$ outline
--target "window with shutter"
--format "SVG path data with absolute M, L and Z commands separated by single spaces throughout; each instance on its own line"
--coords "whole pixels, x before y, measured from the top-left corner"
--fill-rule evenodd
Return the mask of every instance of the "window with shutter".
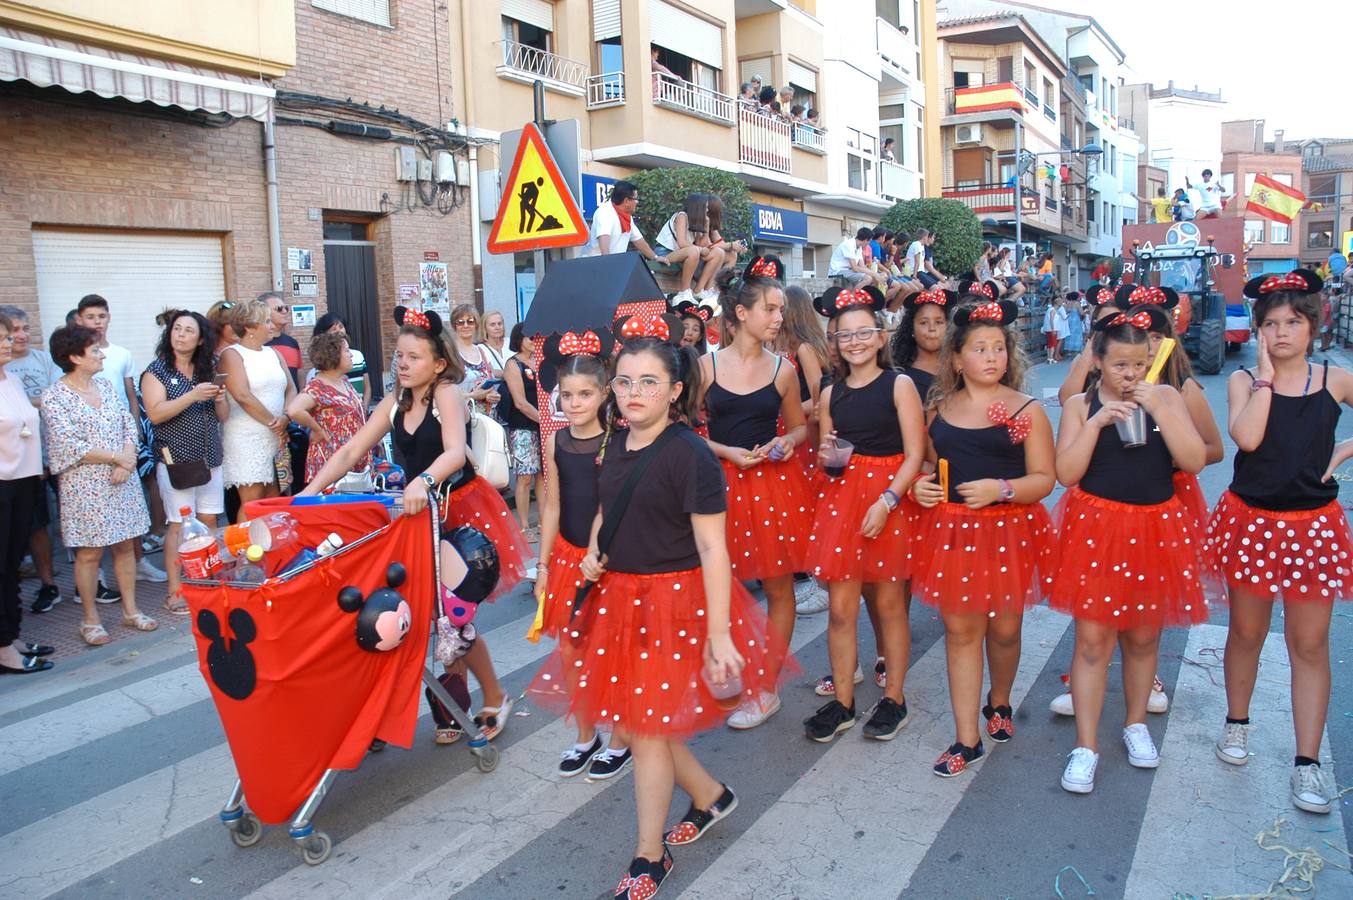
M 661 0 L 650 0 L 650 33 L 654 44 L 683 55 L 714 69 L 723 70 L 723 31 L 719 26 L 679 9 Z
M 312 0 L 311 5 L 317 8 L 382 26 L 390 26 L 389 0 Z

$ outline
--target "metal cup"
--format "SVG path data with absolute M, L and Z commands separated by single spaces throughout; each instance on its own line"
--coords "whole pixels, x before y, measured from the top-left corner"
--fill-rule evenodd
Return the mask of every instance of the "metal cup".
M 1146 434 L 1146 418 L 1145 411 L 1141 406 L 1137 406 L 1127 420 L 1116 420 L 1115 425 L 1118 434 L 1125 448 L 1134 448 L 1143 446 L 1147 443 Z

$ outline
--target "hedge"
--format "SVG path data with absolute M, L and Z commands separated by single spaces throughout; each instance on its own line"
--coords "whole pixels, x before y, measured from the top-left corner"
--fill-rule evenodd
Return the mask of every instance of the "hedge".
M 983 242 L 981 224 L 969 207 L 957 200 L 937 198 L 922 198 L 897 203 L 882 216 L 880 224 L 890 231 L 912 234 L 919 228 L 925 227 L 936 235 L 934 247 L 935 267 L 947 276 L 961 276 L 972 271 Z
M 724 206 L 724 224 L 722 235 L 729 242 L 742 238 L 752 245 L 752 214 L 749 193 L 746 186 L 737 176 L 724 171 L 703 167 L 678 167 L 645 170 L 627 178 L 639 188 L 639 203 L 636 215 L 640 229 L 652 243 L 669 218 L 684 207 L 685 200 L 692 193 L 706 193 L 720 196 Z

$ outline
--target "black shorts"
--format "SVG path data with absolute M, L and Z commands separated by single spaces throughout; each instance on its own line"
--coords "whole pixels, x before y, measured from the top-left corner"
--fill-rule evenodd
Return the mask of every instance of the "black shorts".
M 49 498 L 47 492 L 47 485 L 51 482 L 51 478 L 42 482 L 42 488 L 34 500 L 30 534 L 46 528 L 50 525 L 50 517 Z

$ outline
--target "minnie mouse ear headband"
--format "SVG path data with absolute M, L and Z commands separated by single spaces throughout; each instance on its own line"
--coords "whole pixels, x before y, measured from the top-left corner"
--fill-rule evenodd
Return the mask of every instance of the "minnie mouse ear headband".
M 1018 303 L 1008 300 L 990 301 L 979 304 L 971 304 L 960 307 L 953 313 L 953 323 L 960 327 L 972 324 L 985 324 L 1004 326 L 1014 323 L 1018 316 Z
M 1292 291 L 1308 295 L 1320 292 L 1324 285 L 1323 279 L 1310 269 L 1299 268 L 1282 275 L 1273 274 L 1256 276 L 1246 283 L 1243 290 L 1244 296 L 1257 300 L 1275 291 Z
M 959 293 L 962 297 L 970 298 L 979 303 L 983 300 L 992 301 L 999 299 L 1000 295 L 1000 289 L 996 282 L 989 280 L 982 283 L 970 278 L 964 278 L 959 285 Z
M 675 345 L 679 344 L 683 333 L 683 327 L 680 316 L 670 313 L 658 315 L 647 314 L 621 317 L 616 320 L 613 327 L 614 333 L 623 341 L 649 337 Z
M 1143 284 L 1125 283 L 1118 288 L 1114 295 L 1114 302 L 1120 309 L 1129 310 L 1146 305 L 1155 306 L 1163 310 L 1169 310 L 1178 305 L 1179 299 L 1177 292 L 1170 288 Z
M 1171 324 L 1168 315 L 1157 305 L 1142 305 L 1133 309 L 1102 317 L 1092 324 L 1092 331 L 1101 332 L 1123 325 L 1130 325 L 1145 331 L 1168 332 Z
M 743 270 L 742 277 L 744 281 L 756 277 L 770 278 L 781 282 L 785 281 L 785 267 L 780 257 L 773 256 L 755 256 Z
M 713 314 L 710 307 L 702 305 L 690 300 L 684 300 L 674 306 L 673 311 L 677 316 L 693 316 L 698 318 L 703 322 L 709 322 Z
M 553 335 L 544 342 L 543 351 L 544 360 L 560 366 L 568 357 L 580 355 L 590 355 L 604 359 L 610 357 L 614 344 L 614 337 L 610 331 L 603 328 L 586 330 L 581 332 L 568 332 Z
M 939 306 L 947 316 L 957 304 L 959 299 L 959 293 L 937 287 L 929 289 L 909 296 L 903 300 L 904 307 L 909 310 L 915 310 L 927 303 Z
M 420 328 L 435 336 L 441 335 L 443 331 L 443 324 L 439 315 L 434 311 L 421 312 L 404 306 L 396 306 L 394 310 L 394 319 L 399 326 L 403 327 L 407 326 Z
M 1108 305 L 1114 302 L 1115 298 L 1115 291 L 1113 287 L 1100 284 L 1094 284 L 1085 292 L 1085 299 L 1092 307 L 1100 307 Z
M 836 287 L 830 288 L 812 302 L 818 313 L 829 319 L 852 307 L 863 307 L 875 312 L 881 312 L 886 306 L 886 298 L 879 289 L 871 285 L 866 287 L 851 289 Z

